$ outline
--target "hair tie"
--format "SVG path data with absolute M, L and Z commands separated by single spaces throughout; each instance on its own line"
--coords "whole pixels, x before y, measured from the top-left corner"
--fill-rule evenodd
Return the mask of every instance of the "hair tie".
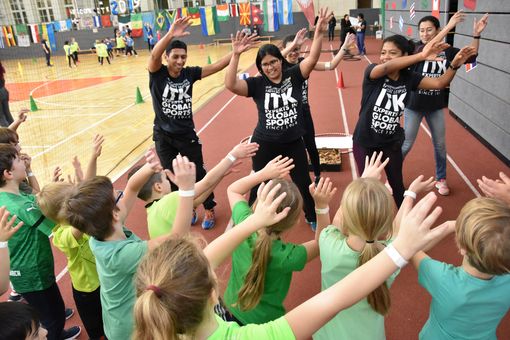
M 162 292 L 160 288 L 155 285 L 148 285 L 146 288 L 146 290 L 151 290 L 155 293 L 158 298 L 161 298 L 162 296 Z
M 371 244 L 372 244 L 376 241 L 374 240 L 366 240 L 366 243 Z

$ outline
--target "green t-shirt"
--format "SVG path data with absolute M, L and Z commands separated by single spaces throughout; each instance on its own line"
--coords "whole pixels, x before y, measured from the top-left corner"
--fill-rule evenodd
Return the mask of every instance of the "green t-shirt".
M 67 267 L 70 274 L 73 287 L 78 291 L 83 292 L 93 292 L 100 286 L 96 265 L 95 258 L 90 248 L 89 243 L 90 236 L 84 233 L 78 241 L 72 234 L 72 227 L 67 225 L 57 225 L 53 230 L 53 244 L 65 254 L 67 258 Z
M 75 43 L 71 43 L 70 48 L 70 52 L 73 53 L 79 50 L 79 46 L 77 42 L 73 42 Z
M 164 196 L 160 199 L 149 204 L 150 205 L 146 208 L 149 236 L 152 239 L 162 235 L 166 235 L 171 232 L 176 215 L 177 209 L 179 205 L 179 199 L 178 192 L 174 191 Z
M 371 340 L 381 340 L 385 339 L 384 317 L 380 314 L 374 311 L 365 298 L 356 304 L 338 314 L 314 334 L 313 339 L 316 340 L 339 339 L 360 340 L 370 339 Z M 325 290 L 344 278 L 358 267 L 358 262 L 360 253 L 350 248 L 346 241 L 346 236 L 338 229 L 334 226 L 328 226 L 321 233 L 319 239 L 319 244 L 321 264 L 321 289 Z M 386 282 L 390 286 L 399 272 L 397 270 Z
M 430 258 L 425 258 L 420 263 L 418 270 L 418 281 L 432 296 L 429 318 L 418 336 L 422 340 L 448 340 L 452 339 L 475 340 L 497 340 L 496 330 L 502 319 L 509 310 L 510 306 L 510 274 L 495 276 L 488 280 L 479 279 L 469 274 L 462 268 L 434 260 Z
M 121 37 L 116 37 L 116 47 L 119 48 L 123 48 L 125 47 L 125 43 L 123 38 Z
M 215 315 L 216 319 L 218 323 L 218 327 L 212 335 L 208 337 L 208 340 L 241 340 L 245 339 L 266 340 L 292 340 L 296 339 L 290 326 L 285 318 L 281 317 L 273 321 L 259 325 L 253 324 L 241 326 L 234 322 L 227 322 L 221 319 L 219 316 Z
M 96 44 L 96 50 L 97 56 L 102 57 L 108 57 L 107 47 L 106 44 L 102 43 Z
M 135 289 L 133 279 L 135 273 L 140 262 L 147 251 L 147 242 L 140 239 L 133 233 L 124 227 L 124 232 L 127 238 L 126 240 L 112 241 L 100 241 L 91 236 L 90 241 L 90 247 L 96 259 L 97 270 L 101 286 L 100 293 L 101 298 L 103 322 L 105 334 L 109 340 L 122 340 L 131 339 L 133 327 L 133 308 L 135 301 Z
M 65 52 L 66 56 L 68 56 L 72 53 L 71 50 L 71 46 L 69 45 L 64 45 L 63 48 Z
M 293 271 L 301 271 L 305 266 L 307 259 L 307 255 L 306 248 L 302 245 L 298 245 L 290 243 L 285 243 L 280 240 L 274 240 L 272 246 L 270 259 L 267 267 L 264 288 L 264 292 L 259 303 L 254 309 L 247 311 L 241 311 L 238 307 L 232 306 L 237 302 L 238 294 L 244 283 L 244 279 L 252 263 L 252 254 L 258 234 L 254 232 L 249 238 L 239 245 L 233 253 L 232 258 L 232 268 L 227 288 L 224 295 L 226 305 L 235 317 L 245 324 L 251 323 L 260 324 L 275 320 L 284 315 L 285 311 L 283 303 L 289 289 Z M 246 201 L 240 201 L 233 208 L 231 215 L 235 226 L 252 214 L 252 210 Z
M 54 265 L 54 261 L 49 238 L 48 238 L 55 223 L 43 216 L 36 202 L 34 195 L 21 193 L 19 195 L 6 192 L 0 192 L 0 206 L 5 206 L 12 216 L 17 215 L 16 223 L 23 221 L 24 225 L 14 234 L 8 242 L 11 263 L 10 280 L 17 292 L 22 293 L 40 291 L 48 288 L 55 282 Z

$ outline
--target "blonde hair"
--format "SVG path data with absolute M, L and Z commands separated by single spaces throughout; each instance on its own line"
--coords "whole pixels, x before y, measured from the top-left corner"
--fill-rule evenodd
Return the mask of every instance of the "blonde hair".
M 381 182 L 372 178 L 360 178 L 349 184 L 343 194 L 341 203 L 342 219 L 342 227 L 351 235 L 357 236 L 367 241 L 360 253 L 358 264 L 360 266 L 372 259 L 383 249 L 383 245 L 378 241 L 383 237 L 387 239 L 391 238 L 392 228 L 395 211 L 393 200 L 389 192 Z M 389 310 L 391 303 L 389 289 L 386 283 L 384 283 L 367 296 L 367 301 L 373 310 L 382 315 L 386 315 Z
M 286 206 L 291 208 L 288 214 L 282 221 L 267 227 L 259 233 L 252 253 L 252 264 L 245 277 L 244 283 L 238 293 L 238 299 L 236 303 L 240 309 L 244 311 L 253 309 L 259 302 L 264 292 L 264 288 L 266 271 L 271 255 L 272 241 L 280 235 L 284 231 L 295 225 L 302 208 L 302 197 L 297 187 L 294 183 L 284 179 L 275 179 L 273 182 L 281 185 L 280 189 L 277 194 L 284 192 L 288 193 L 276 211 L 281 212 Z
M 64 219 L 62 209 L 65 201 L 74 188 L 73 184 L 65 182 L 53 182 L 44 186 L 41 191 L 37 195 L 37 202 L 43 215 L 57 223 L 62 223 Z
M 460 248 L 466 251 L 466 257 L 470 265 L 471 265 L 480 272 L 492 275 L 501 275 L 510 273 L 510 207 L 503 202 L 499 200 L 491 198 L 476 198 L 466 203 L 462 209 L 456 221 L 456 241 Z
M 196 241 L 189 237 L 183 238 L 170 238 L 158 247 L 147 254 L 141 262 L 135 275 L 136 299 L 134 310 L 135 329 L 132 338 L 139 340 L 174 340 L 179 339 L 184 335 L 192 335 L 201 323 L 207 312 L 208 302 L 212 292 L 216 287 L 215 277 L 203 252 L 197 245 Z

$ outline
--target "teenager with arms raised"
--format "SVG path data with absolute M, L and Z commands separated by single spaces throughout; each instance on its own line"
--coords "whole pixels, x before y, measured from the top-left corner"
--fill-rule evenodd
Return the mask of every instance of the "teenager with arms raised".
M 141 263 L 136 275 L 137 300 L 134 311 L 136 326 L 135 339 L 178 339 L 187 336 L 197 339 L 307 339 L 337 313 L 357 302 L 385 281 L 394 271 L 403 266 L 419 250 L 445 233 L 444 226 L 429 230 L 441 212 L 441 208 L 436 208 L 429 214 L 430 209 L 436 200 L 435 194 L 429 194 L 412 209 L 402 220 L 400 232 L 394 242 L 371 260 L 328 289 L 318 294 L 278 319 L 261 325 L 249 325 L 241 327 L 233 322 L 225 322 L 214 315 L 213 307 L 217 300 L 217 285 L 214 271 L 244 240 L 257 231 L 282 220 L 289 212 L 289 207 L 277 212 L 286 194 L 275 195 L 280 189 L 280 184 L 269 183 L 260 185 L 258 193 L 258 202 L 254 213 L 239 225 L 212 241 L 202 252 L 194 241 L 185 239 L 171 239 L 146 256 Z
M 244 80 L 237 77 L 237 70 L 241 54 L 252 47 L 255 42 L 255 36 L 245 36 L 238 32 L 232 40 L 233 54 L 225 78 L 225 86 L 235 94 L 247 97 L 252 97 L 257 107 L 258 119 L 251 141 L 259 144 L 259 150 L 253 158 L 253 170 L 258 171 L 278 155 L 286 156 L 294 160 L 295 167 L 290 174 L 303 196 L 305 217 L 315 231 L 316 219 L 314 209 L 313 200 L 308 190 L 311 181 L 308 171 L 308 164 L 305 147 L 302 138 L 304 134 L 302 111 L 302 86 L 317 62 L 320 55 L 323 32 L 332 13 L 321 8 L 312 45 L 309 56 L 296 66 L 288 68 L 283 67 L 284 59 L 279 49 L 275 45 L 267 44 L 260 47 L 256 59 L 256 65 L 261 75 Z M 255 202 L 256 186 L 250 193 L 250 203 Z
M 381 64 L 370 64 L 365 71 L 362 89 L 362 98 L 359 118 L 353 136 L 353 151 L 359 172 L 363 173 L 365 156 L 382 151 L 385 158 L 390 158 L 389 162 L 385 168 L 386 175 L 393 192 L 393 197 L 399 208 L 403 200 L 404 188 L 402 170 L 403 157 L 401 148 L 404 140 L 404 131 L 400 125 L 400 117 L 409 98 L 407 95 L 410 91 L 418 89 L 441 89 L 447 86 L 453 78 L 458 68 L 470 57 L 476 53 L 472 47 L 465 47 L 455 56 L 448 69 L 441 77 L 435 78 L 425 77 L 420 74 L 409 71 L 408 67 L 422 61 L 436 57 L 439 52 L 449 47 L 448 44 L 435 40 L 428 43 L 420 53 L 412 54 L 414 50 L 412 42 L 399 34 L 386 38 L 383 42 L 380 56 Z

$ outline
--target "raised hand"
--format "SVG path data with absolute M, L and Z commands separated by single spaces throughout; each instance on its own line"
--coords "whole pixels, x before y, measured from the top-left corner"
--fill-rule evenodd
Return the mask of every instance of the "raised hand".
M 478 22 L 475 16 L 473 26 L 473 36 L 480 36 L 486 27 L 488 23 L 488 13 L 482 16 L 482 17 Z
M 463 64 L 471 57 L 476 55 L 477 53 L 476 49 L 473 47 L 469 46 L 465 46 L 457 53 L 455 57 L 451 63 L 452 66 L 455 67 L 461 66 Z
M 444 42 L 435 40 L 433 40 L 426 44 L 421 53 L 423 59 L 426 60 L 435 60 L 440 52 L 450 47 L 450 45 Z
M 61 178 L 62 174 L 62 169 L 58 166 L 54 168 L 53 172 L 52 181 L 55 182 L 62 182 L 65 180 Z
M 478 184 L 483 193 L 488 197 L 500 199 L 510 205 L 510 178 L 505 173 L 501 172 L 499 173 L 500 179 L 495 180 L 487 178 L 488 177 L 483 176 L 481 180 L 477 179 Z
M 10 212 L 6 210 L 5 205 L 0 208 L 0 242 L 5 242 L 9 240 L 20 228 L 23 224 L 23 222 L 19 222 L 16 226 L 13 226 L 18 216 L 13 215 L 9 222 L 8 219 Z
M 435 184 L 434 177 L 430 177 L 429 179 L 425 180 L 423 180 L 424 176 L 420 175 L 413 181 L 409 187 L 409 190 L 417 194 L 418 194 L 424 191 L 429 191 L 433 189 Z
M 27 172 L 30 171 L 31 167 L 31 158 L 28 154 L 24 153 L 20 153 L 20 160 L 22 160 L 24 162 L 25 166 Z
M 97 160 L 101 154 L 102 150 L 102 145 L 104 141 L 104 136 L 100 134 L 96 134 L 94 137 L 92 145 L 93 145 L 92 152 L 93 158 L 94 156 Z
M 259 145 L 257 143 L 253 143 L 243 142 L 244 143 L 237 144 L 229 153 L 237 159 L 239 159 L 253 157 L 259 149 Z
M 457 24 L 464 21 L 466 16 L 466 14 L 461 10 L 460 10 L 454 14 L 450 19 L 447 25 L 447 26 L 450 30 L 454 28 Z
M 276 194 L 281 187 L 281 183 L 275 185 L 273 181 L 269 181 L 267 184 L 263 183 L 259 186 L 257 193 L 257 202 L 254 213 L 252 217 L 252 221 L 255 220 L 260 227 L 272 225 L 280 221 L 287 216 L 287 215 L 291 207 L 286 207 L 279 212 L 277 211 L 281 203 L 287 194 L 283 192 L 275 198 Z
M 356 35 L 352 33 L 347 33 L 345 40 L 342 46 L 343 49 L 347 49 L 353 44 L 354 44 L 356 37 Z
M 25 122 L 27 118 L 27 113 L 31 111 L 30 110 L 26 108 L 22 108 L 18 113 L 18 120 L 21 122 Z
M 186 36 L 190 34 L 190 32 L 186 31 L 187 29 L 191 24 L 191 18 L 192 17 L 188 16 L 186 17 L 180 18 L 174 21 L 171 26 L 169 31 L 168 34 L 172 35 L 172 37 L 176 38 Z
M 321 178 L 316 186 L 313 182 L 310 186 L 309 189 L 315 203 L 315 207 L 321 209 L 327 207 L 337 191 L 337 187 L 333 187 L 333 184 L 329 177 L 327 178 Z
M 383 163 L 381 161 L 383 154 L 382 150 L 381 152 L 377 153 L 375 151 L 369 159 L 368 154 L 365 158 L 365 167 L 362 175 L 360 176 L 363 178 L 374 178 L 380 181 L 381 175 L 382 177 L 382 172 L 389 161 L 389 158 L 386 158 Z
M 307 39 L 306 34 L 307 36 L 307 30 L 306 28 L 302 28 L 297 32 L 293 41 L 293 45 L 296 46 L 300 47 Z
M 154 148 L 151 148 L 146 152 L 145 157 L 146 163 L 150 165 L 151 169 L 156 173 L 161 172 L 163 169 L 159 158 Z
M 243 33 L 239 31 L 237 31 L 235 35 L 231 34 L 232 46 L 233 53 L 238 55 L 254 47 L 257 42 L 258 37 L 255 33 L 250 35 L 246 35 Z
M 328 10 L 327 6 L 326 8 L 322 8 L 319 10 L 317 23 L 316 26 L 316 30 L 319 30 L 319 32 L 323 32 L 327 29 L 328 23 L 332 16 L 333 16 L 333 12 Z
M 195 185 L 196 177 L 196 171 L 194 162 L 190 162 L 186 156 L 182 156 L 179 154 L 172 162 L 173 172 L 167 169 L 164 170 L 169 179 L 178 186 L 180 190 L 193 190 Z
M 266 174 L 266 178 L 274 179 L 275 178 L 280 178 L 285 176 L 289 174 L 290 172 L 295 166 L 292 159 L 288 157 L 284 158 L 280 155 L 275 158 L 266 164 L 266 166 L 261 170 Z
M 73 167 L 75 171 L 75 181 L 71 181 L 70 176 L 68 177 L 70 183 L 79 182 L 83 181 L 84 177 L 84 176 L 80 161 L 79 162 L 78 156 L 74 156 L 72 162 Z

